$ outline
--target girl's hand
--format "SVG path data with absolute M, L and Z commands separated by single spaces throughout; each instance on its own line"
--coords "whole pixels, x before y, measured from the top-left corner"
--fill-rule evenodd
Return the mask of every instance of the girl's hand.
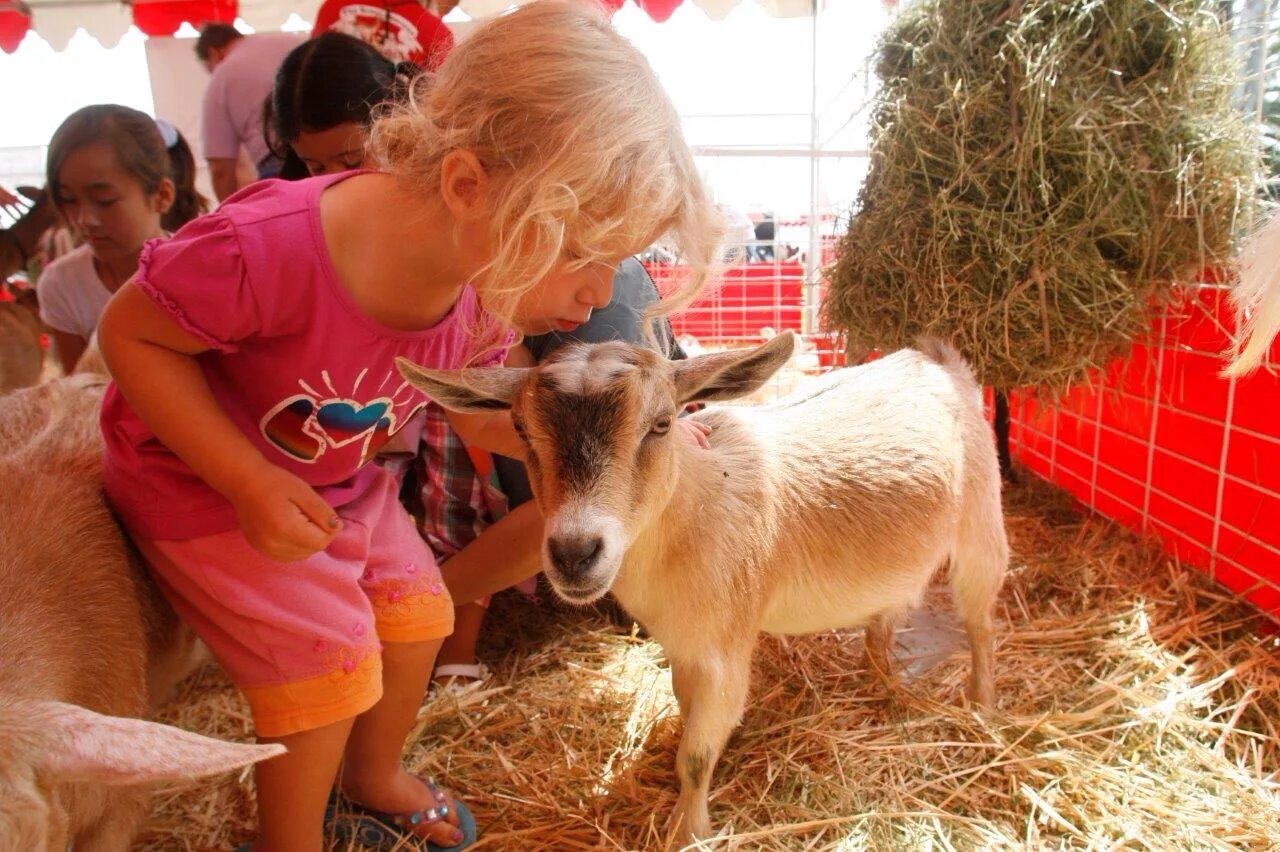
M 686 417 L 677 419 L 677 423 L 682 427 L 685 434 L 695 445 L 703 449 L 711 449 L 708 437 L 713 431 L 709 425 Z
M 276 466 L 268 464 L 231 498 L 243 534 L 255 549 L 276 561 L 288 562 L 301 560 L 327 547 L 340 528 L 341 522 L 333 509 L 302 479 Z

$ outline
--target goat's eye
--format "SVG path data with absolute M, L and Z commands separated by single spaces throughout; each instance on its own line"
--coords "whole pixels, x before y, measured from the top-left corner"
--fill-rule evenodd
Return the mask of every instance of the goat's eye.
M 527 440 L 526 430 L 522 419 L 513 415 L 512 420 L 513 429 L 521 440 Z
M 657 435 L 666 434 L 671 429 L 671 417 L 667 416 L 663 416 L 655 420 L 652 424 L 650 434 Z

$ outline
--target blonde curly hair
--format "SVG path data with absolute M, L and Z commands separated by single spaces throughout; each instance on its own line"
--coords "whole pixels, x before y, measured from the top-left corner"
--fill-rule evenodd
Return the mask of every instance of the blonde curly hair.
M 566 0 L 538 0 L 481 26 L 451 52 L 435 73 L 417 78 L 406 103 L 388 106 L 371 127 L 370 150 L 385 169 L 416 187 L 439 187 L 442 160 L 452 150 L 474 153 L 494 185 L 490 233 L 494 254 L 473 282 L 488 309 L 508 325 L 519 299 L 567 255 L 573 267 L 636 253 L 660 240 L 671 245 L 689 272 L 678 291 L 654 313 L 666 313 L 688 303 L 702 286 L 715 259 L 724 226 L 697 171 L 674 108 L 645 58 L 613 29 L 605 12 L 595 3 Z

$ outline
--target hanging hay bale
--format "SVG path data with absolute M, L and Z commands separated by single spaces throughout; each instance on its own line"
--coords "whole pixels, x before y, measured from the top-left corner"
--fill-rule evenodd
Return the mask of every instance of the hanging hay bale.
M 893 24 L 880 45 L 877 72 L 881 79 L 872 137 L 870 170 L 834 266 L 823 311 L 829 324 L 845 333 L 851 350 L 908 346 L 922 333 L 947 337 L 966 354 L 984 383 L 1000 388 L 1042 384 L 1062 386 L 1126 349 L 1176 282 L 1230 258 L 1235 231 L 1252 216 L 1259 163 L 1256 134 L 1232 107 L 1235 59 L 1209 0 L 918 0 Z

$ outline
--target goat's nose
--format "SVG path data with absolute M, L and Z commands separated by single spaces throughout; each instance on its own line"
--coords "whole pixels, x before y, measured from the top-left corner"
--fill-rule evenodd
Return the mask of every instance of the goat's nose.
M 569 580 L 581 579 L 596 562 L 603 548 L 603 538 L 599 536 L 565 536 L 548 538 L 548 550 L 551 560 L 557 569 Z

